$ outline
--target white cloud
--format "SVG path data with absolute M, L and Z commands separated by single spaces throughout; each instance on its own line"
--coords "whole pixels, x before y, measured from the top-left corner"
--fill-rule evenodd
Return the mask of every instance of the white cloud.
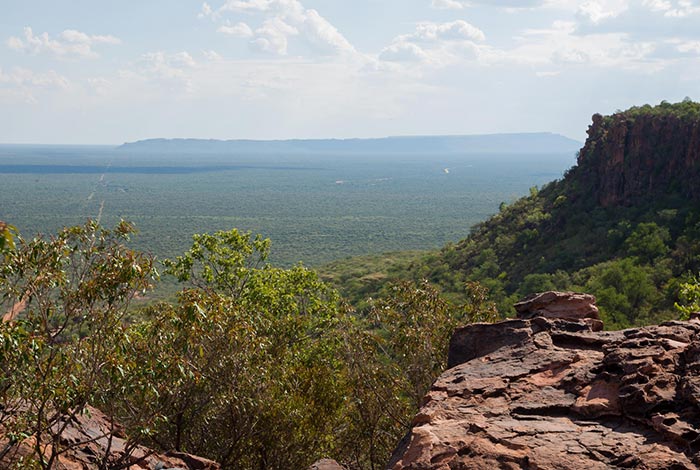
M 561 0 L 432 0 L 432 6 L 436 8 L 460 9 L 462 8 L 478 6 L 484 6 L 509 9 L 510 10 L 515 10 L 528 9 L 546 5 L 553 1 L 563 1 Z M 453 5 L 454 4 L 459 4 L 459 6 Z
M 684 42 L 681 42 L 676 45 L 677 50 L 682 53 L 692 53 L 700 55 L 700 41 L 688 41 Z
M 536 76 L 540 78 L 548 78 L 557 76 L 561 74 L 561 71 L 538 71 L 540 72 L 536 72 Z
M 545 66 L 550 65 L 565 66 L 586 64 L 597 67 L 615 67 L 653 71 L 657 69 L 660 64 L 651 58 L 656 48 L 653 42 L 631 41 L 627 33 L 578 34 L 576 22 L 567 21 L 555 21 L 549 29 L 527 29 L 517 38 L 517 46 L 503 50 L 489 50 L 481 56 L 486 62 L 497 63 L 516 63 Z
M 220 26 L 218 31 L 251 38 L 250 45 L 258 51 L 270 52 L 280 55 L 287 55 L 288 45 L 290 37 L 297 37 L 301 39 L 316 52 L 326 55 L 356 54 L 355 49 L 345 37 L 326 19 L 315 10 L 305 8 L 299 0 L 229 0 L 212 14 L 217 18 L 229 13 L 250 13 L 262 14 L 267 17 L 261 26 L 253 31 L 251 35 L 247 36 L 248 31 L 243 27 L 244 22 L 234 26 Z
M 69 81 L 64 77 L 52 70 L 45 73 L 36 73 L 28 69 L 20 67 L 15 67 L 6 73 L 0 68 L 0 83 L 23 86 L 26 85 L 47 88 L 58 88 L 65 89 L 69 87 Z
M 100 56 L 93 50 L 93 46 L 101 44 L 108 44 L 113 45 L 121 43 L 120 39 L 110 35 L 91 35 L 75 30 L 65 30 L 59 35 L 58 39 L 52 39 L 47 32 L 37 35 L 34 34 L 31 27 L 24 27 L 24 39 L 14 36 L 8 38 L 7 43 L 8 47 L 15 50 L 22 51 L 32 54 L 48 53 L 56 57 L 68 57 L 72 56 L 84 58 L 95 58 Z
M 198 14 L 198 18 L 202 19 L 213 15 L 213 10 L 211 6 L 206 2 L 205 1 L 202 5 L 200 13 Z
M 299 33 L 296 28 L 288 24 L 279 17 L 266 20 L 260 28 L 256 29 L 254 39 L 251 40 L 251 46 L 256 50 L 263 52 L 268 52 L 280 55 L 286 55 L 288 46 L 288 37 Z
M 595 24 L 599 23 L 602 21 L 616 17 L 629 9 L 629 0 L 587 0 L 580 5 L 577 13 L 579 16 L 588 20 Z
M 217 31 L 218 32 L 238 37 L 245 38 L 249 38 L 253 36 L 253 32 L 251 28 L 246 23 L 240 22 L 233 25 L 223 25 L 218 28 Z
M 484 41 L 486 38 L 484 33 L 478 28 L 463 20 L 459 20 L 452 22 L 439 24 L 430 22 L 418 23 L 415 33 L 402 37 L 408 40 L 433 41 L 456 40 L 461 40 Z
M 223 57 L 217 52 L 213 50 L 205 50 L 201 52 L 205 58 L 206 59 L 210 61 L 215 62 L 222 61 Z
M 281 0 L 227 0 L 223 6 L 218 11 L 231 11 L 235 12 L 248 11 L 269 11 L 279 7 L 283 7 L 295 3 L 294 1 Z
M 61 34 L 61 38 L 68 42 L 75 44 L 86 44 L 90 45 L 103 43 L 108 44 L 120 44 L 121 41 L 116 37 L 109 35 L 94 35 L 90 36 L 85 33 L 75 30 L 64 30 Z
M 315 10 L 311 9 L 304 12 L 302 24 L 300 28 L 308 42 L 318 50 L 324 53 L 331 54 L 354 53 L 355 49 L 345 37 L 329 22 L 324 18 Z
M 432 7 L 438 9 L 463 9 L 468 5 L 463 2 L 455 0 L 432 0 Z
M 430 56 L 422 48 L 415 44 L 404 41 L 393 43 L 382 50 L 379 55 L 379 59 L 381 60 L 393 62 L 426 62 L 430 60 Z
M 140 59 L 128 69 L 123 69 L 119 71 L 119 79 L 136 80 L 155 83 L 158 85 L 164 85 L 168 88 L 173 89 L 183 89 L 187 92 L 194 91 L 193 81 L 191 75 L 197 68 L 199 64 L 195 60 L 192 55 L 185 51 L 170 54 L 161 51 L 143 54 Z
M 462 59 L 475 59 L 479 53 L 479 46 L 475 43 L 485 41 L 485 34 L 478 28 L 463 20 L 458 20 L 452 22 L 444 23 L 422 22 L 416 25 L 415 31 L 410 34 L 400 35 L 394 38 L 391 44 L 383 49 L 378 56 L 380 60 L 399 62 L 423 62 L 435 65 L 444 65 Z
M 195 67 L 197 64 L 193 57 L 187 52 L 183 51 L 184 52 L 174 53 L 167 57 L 168 62 L 172 65 L 178 67 Z
M 112 81 L 102 77 L 93 77 L 86 80 L 91 91 L 97 95 L 105 95 L 109 93 L 112 89 L 113 85 Z
M 696 0 L 643 0 L 644 5 L 654 12 L 661 12 L 664 16 L 672 18 L 682 18 L 700 13 L 700 3 Z
M 43 73 L 37 73 L 29 69 L 18 67 L 14 67 L 8 71 L 4 71 L 0 67 L 0 96 L 8 96 L 18 98 L 27 103 L 37 103 L 36 93 L 42 90 L 54 89 L 65 90 L 70 87 L 70 82 L 63 76 L 53 70 Z

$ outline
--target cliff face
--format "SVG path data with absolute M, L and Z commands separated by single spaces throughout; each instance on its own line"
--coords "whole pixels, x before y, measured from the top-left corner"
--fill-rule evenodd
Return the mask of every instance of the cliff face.
M 492 324 L 474 324 L 458 330 L 452 339 L 449 364 L 455 365 L 437 380 L 412 424 L 412 429 L 397 449 L 389 466 L 392 470 L 523 469 L 576 469 L 587 470 L 616 468 L 663 469 L 697 469 L 700 462 L 700 322 L 674 322 L 652 327 L 612 332 L 593 332 L 588 322 L 535 317 Z M 473 348 L 484 341 L 488 338 L 489 348 Z
M 700 200 L 700 125 L 700 119 L 669 114 L 643 114 L 632 116 L 626 111 L 605 118 L 599 114 L 593 115 L 593 122 L 588 131 L 588 138 L 578 158 L 578 173 L 589 186 L 600 204 L 605 207 L 616 205 L 632 205 L 641 198 L 677 191 L 685 197 L 696 201 Z

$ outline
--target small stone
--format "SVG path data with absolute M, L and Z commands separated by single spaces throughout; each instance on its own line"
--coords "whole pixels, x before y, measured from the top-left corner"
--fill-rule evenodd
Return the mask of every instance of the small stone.
M 547 292 L 533 294 L 519 301 L 514 306 L 519 318 L 527 319 L 537 316 L 541 316 L 546 318 L 572 320 L 578 320 L 589 319 L 600 320 L 599 313 L 596 303 L 596 299 L 593 295 L 570 292 L 547 291 Z
M 310 466 L 308 470 L 346 470 L 334 460 L 330 459 L 321 459 Z

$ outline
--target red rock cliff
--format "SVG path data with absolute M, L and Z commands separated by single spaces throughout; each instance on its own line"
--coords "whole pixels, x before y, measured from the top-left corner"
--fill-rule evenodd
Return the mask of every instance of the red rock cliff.
M 677 192 L 685 197 L 700 201 L 700 118 L 693 115 L 684 115 L 661 111 L 657 108 L 650 108 L 649 112 L 626 111 L 606 117 L 596 114 L 588 131 L 588 138 L 578 158 L 578 173 L 602 206 L 623 205 L 632 205 L 641 198 L 672 192 Z

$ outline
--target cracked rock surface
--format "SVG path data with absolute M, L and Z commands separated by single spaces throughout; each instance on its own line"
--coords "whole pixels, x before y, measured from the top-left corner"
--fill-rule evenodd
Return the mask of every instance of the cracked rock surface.
M 612 332 L 594 332 L 589 322 L 536 317 L 491 324 L 475 324 L 456 330 L 450 345 L 449 369 L 434 384 L 412 424 L 412 428 L 396 450 L 389 465 L 391 470 L 412 469 L 539 469 L 700 469 L 700 322 L 670 322 L 657 326 Z

